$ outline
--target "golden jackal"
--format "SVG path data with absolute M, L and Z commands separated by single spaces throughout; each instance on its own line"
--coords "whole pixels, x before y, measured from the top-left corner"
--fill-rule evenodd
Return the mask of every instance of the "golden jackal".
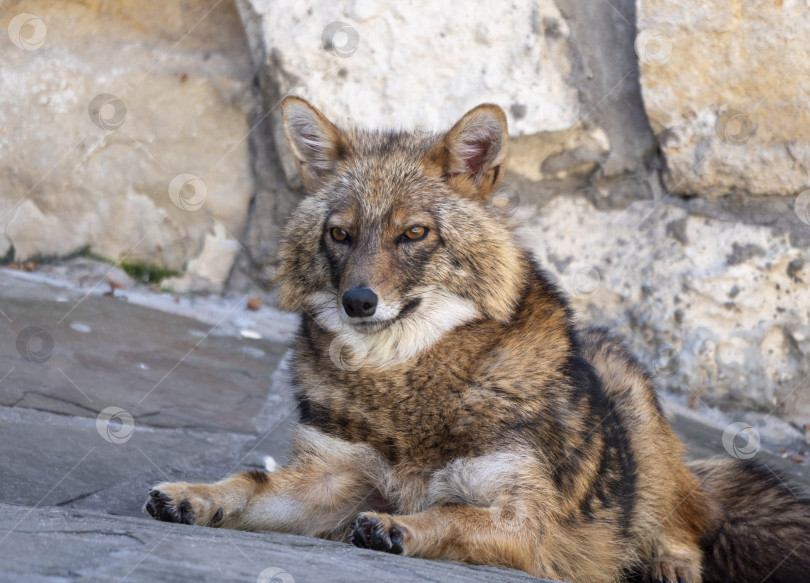
M 547 578 L 587 583 L 645 579 L 673 583 L 810 581 L 810 499 L 796 496 L 765 467 L 737 459 L 684 465 L 682 447 L 660 410 L 651 378 L 628 352 L 604 331 L 577 329 L 565 297 L 517 243 L 511 223 L 486 202 L 503 175 L 507 141 L 506 117 L 500 107 L 484 104 L 470 111 L 445 134 L 429 135 L 338 128 L 305 100 L 289 96 L 282 104 L 284 128 L 308 193 L 286 229 L 278 275 L 281 306 L 303 312 L 292 365 L 299 417 L 289 465 L 275 473 L 243 472 L 213 484 L 163 483 L 152 489 L 145 509 L 158 520 L 241 529 L 267 529 L 347 541 L 361 547 L 411 556 L 510 566 Z

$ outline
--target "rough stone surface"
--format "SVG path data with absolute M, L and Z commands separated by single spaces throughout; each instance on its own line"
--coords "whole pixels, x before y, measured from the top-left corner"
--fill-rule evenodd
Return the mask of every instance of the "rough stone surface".
M 555 184 L 544 181 L 531 186 L 531 190 L 546 190 L 555 195 L 577 191 L 586 195 L 599 208 L 624 206 L 633 200 L 655 197 L 660 188 L 658 146 L 645 113 L 639 85 L 639 67 L 632 41 L 635 32 L 636 14 L 636 0 L 620 0 L 608 2 L 594 2 L 590 0 L 558 0 L 557 4 L 571 29 L 572 45 L 576 48 L 571 53 L 574 65 L 570 81 L 577 87 L 580 104 L 580 118 L 586 123 L 603 129 L 610 147 L 606 159 L 600 161 L 586 181 L 574 179 Z M 558 155 L 565 159 L 570 148 L 558 148 Z M 548 166 L 553 158 L 542 163 Z
M 1 408 L 0 413 L 0 465 L 3 469 L 3 501 L 27 506 L 67 505 L 92 508 L 118 514 L 140 515 L 143 493 L 151 484 L 179 474 L 183 470 L 196 479 L 221 479 L 221 475 L 211 475 L 211 459 L 221 464 L 218 474 L 225 473 L 234 463 L 229 457 L 241 451 L 248 442 L 255 441 L 251 436 L 216 432 L 160 430 L 145 426 L 142 419 L 136 419 L 131 438 L 118 443 L 108 441 L 106 432 L 99 433 L 95 420 L 42 413 L 23 408 Z M 127 496 L 111 500 L 103 493 L 123 483 L 133 486 L 127 489 Z M 89 506 L 84 500 L 93 497 Z
M 275 266 L 279 240 L 288 216 L 302 197 L 302 193 L 289 185 L 273 140 L 272 113 L 278 102 L 275 88 L 268 86 L 269 76 L 261 73 L 258 77 L 260 86 L 255 90 L 258 95 L 251 114 L 251 131 L 250 142 L 255 180 L 255 194 L 252 200 L 242 249 L 232 269 L 228 282 L 228 290 L 233 291 L 255 289 L 257 283 L 266 288 Z M 257 57 L 258 70 L 267 70 L 267 60 Z
M 71 290 L 62 291 L 57 300 L 34 300 L 27 290 L 38 286 L 0 273 L 4 333 L 0 337 L 0 368 L 7 377 L 0 387 L 0 405 L 35 408 L 55 413 L 95 417 L 102 408 L 113 406 L 127 410 L 137 422 L 147 418 L 149 425 L 175 428 L 190 427 L 238 432 L 250 431 L 253 418 L 264 404 L 271 373 L 277 366 L 286 347 L 266 340 L 240 339 L 216 334 L 216 328 L 189 319 L 141 309 L 120 298 L 80 294 Z M 244 301 L 235 301 L 226 316 L 232 318 L 245 313 Z M 137 326 L 123 328 L 111 322 L 137 322 Z M 26 333 L 34 328 L 43 331 L 36 334 Z
M 338 124 L 446 130 L 467 110 L 486 100 L 500 104 L 507 113 L 511 135 L 505 183 L 525 202 L 545 201 L 562 191 L 582 191 L 602 206 L 614 206 L 654 195 L 659 183 L 654 167 L 657 147 L 642 108 L 632 41 L 634 6 L 631 0 L 615 3 L 619 8 L 578 0 L 514 3 L 493 20 L 486 2 L 465 3 L 451 10 L 424 0 L 411 4 L 347 2 L 337 3 L 237 0 L 264 98 L 265 135 L 271 135 L 277 156 L 262 156 L 256 177 L 271 193 L 258 193 L 248 236 L 248 256 L 238 270 L 250 270 L 250 258 L 271 257 L 279 224 L 289 211 L 290 195 L 279 196 L 278 189 L 301 189 L 291 154 L 281 131 L 278 104 L 283 96 L 292 92 L 308 98 Z
M 810 117 L 805 97 L 810 89 L 810 64 L 805 57 L 810 47 L 810 22 L 805 1 L 735 3 L 713 0 L 688 10 L 675 9 L 663 0 L 640 0 L 638 14 L 638 49 L 642 72 L 641 81 L 645 107 L 666 159 L 668 171 L 664 176 L 668 190 L 688 195 L 721 196 L 734 191 L 765 195 L 796 195 L 810 185 Z
M 807 244 L 797 242 L 799 231 L 810 236 L 810 227 L 796 220 L 787 204 L 779 213 L 787 228 L 700 216 L 668 202 L 635 202 L 624 210 L 599 211 L 583 198 L 559 197 L 541 209 L 524 230 L 524 237 L 546 268 L 555 273 L 585 321 L 608 326 L 621 332 L 659 375 L 663 387 L 731 409 L 743 407 L 778 413 L 801 427 L 810 421 L 810 312 L 807 293 L 810 261 Z
M 262 18 L 261 38 L 249 41 L 263 43 L 274 64 L 272 73 L 282 95 L 293 91 L 310 97 L 338 122 L 357 122 L 376 127 L 417 126 L 443 129 L 466 110 L 488 99 L 504 105 L 515 136 L 545 131 L 569 130 L 578 120 L 577 89 L 566 82 L 571 66 L 568 56 L 570 29 L 553 1 L 543 0 L 527 4 L 517 4 L 501 13 L 503 18 L 491 19 L 482 3 L 466 3 L 451 11 L 438 4 L 422 1 L 406 6 L 392 2 L 375 3 L 373 9 L 361 10 L 358 2 L 321 3 L 313 2 L 240 2 L 243 11 L 252 11 Z M 342 26 L 328 26 L 345 19 Z
M 345 544 L 276 533 L 248 533 L 193 526 L 167 524 L 144 518 L 112 517 L 91 512 L 54 509 L 30 509 L 0 504 L 0 581 L 50 582 L 126 580 L 132 582 L 256 582 L 278 581 L 282 583 L 351 583 L 381 579 L 391 583 L 409 583 L 415 581 L 441 581 L 446 583 L 521 582 L 546 582 L 514 570 L 417 559 L 360 549 Z
M 81 288 L 48 286 L 19 274 L 0 271 L 0 458 L 4 481 L 0 501 L 28 505 L 65 505 L 139 516 L 144 491 L 154 482 L 170 479 L 216 480 L 239 468 L 263 466 L 263 454 L 284 462 L 293 409 L 292 398 L 286 387 L 272 376 L 286 350 L 286 340 L 238 338 L 240 329 L 267 336 L 261 317 L 269 317 L 275 329 L 289 337 L 290 326 L 268 308 L 249 316 L 242 298 L 221 304 L 217 314 L 201 302 L 187 308 L 168 300 L 178 312 L 195 312 L 195 320 L 134 305 L 139 298 L 136 290 L 126 290 L 117 297 L 106 297 L 89 284 Z M 118 416 L 98 420 L 112 406 L 131 416 Z M 85 265 L 73 273 L 80 282 L 94 269 Z
M 232 2 L 117 3 L 17 1 L 5 2 L 0 22 L 4 38 L 0 83 L 0 256 L 5 256 L 13 245 L 15 259 L 68 254 L 85 247 L 107 258 L 157 264 L 179 272 L 189 268 L 191 281 L 176 284 L 186 288 L 222 288 L 238 249 L 234 241 L 243 235 L 253 185 L 247 139 L 247 115 L 251 102 L 251 64 L 240 21 Z M 177 175 L 196 175 L 202 183 L 181 180 L 171 186 Z M 11 44 L 29 42 L 30 51 Z

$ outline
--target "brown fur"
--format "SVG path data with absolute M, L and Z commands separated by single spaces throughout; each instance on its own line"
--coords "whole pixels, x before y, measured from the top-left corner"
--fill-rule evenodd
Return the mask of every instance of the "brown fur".
M 309 193 L 291 221 L 281 250 L 280 301 L 286 309 L 303 311 L 301 328 L 294 343 L 293 373 L 300 418 L 289 466 L 273 474 L 241 473 L 214 484 L 161 483 L 151 492 L 147 510 L 158 519 L 243 529 L 270 529 L 350 541 L 357 545 L 406 555 L 510 566 L 540 576 L 576 582 L 615 582 L 636 577 L 671 582 L 752 581 L 782 557 L 762 557 L 750 571 L 735 551 L 759 552 L 740 543 L 760 524 L 773 529 L 772 545 L 784 531 L 797 536 L 810 525 L 810 504 L 795 500 L 745 465 L 716 463 L 688 469 L 682 461 L 684 450 L 659 409 L 651 378 L 619 344 L 603 331 L 577 329 L 564 297 L 516 242 L 510 222 L 486 203 L 503 173 L 507 139 L 505 115 L 496 105 L 482 105 L 468 113 L 447 134 L 419 137 L 406 133 L 339 129 L 302 98 L 287 98 L 283 104 L 285 130 Z M 348 291 L 372 289 L 378 302 L 372 315 L 352 318 L 341 306 Z M 747 522 L 746 509 L 752 495 L 776 514 Z M 808 548 L 796 547 L 786 562 L 793 572 L 807 567 Z M 411 241 L 405 234 L 414 227 L 425 236 Z M 744 492 L 730 485 L 748 475 Z

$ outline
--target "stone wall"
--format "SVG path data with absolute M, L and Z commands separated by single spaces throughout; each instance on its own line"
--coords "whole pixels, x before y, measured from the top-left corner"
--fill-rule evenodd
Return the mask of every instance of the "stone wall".
M 548 270 L 556 275 L 584 322 L 609 327 L 623 336 L 665 389 L 688 396 L 692 406 L 705 405 L 727 409 L 746 408 L 778 413 L 801 427 L 810 420 L 810 361 L 810 296 L 808 292 L 807 245 L 793 245 L 790 230 L 749 223 L 687 205 L 662 202 L 634 202 L 624 209 L 599 211 L 586 199 L 558 196 L 531 219 L 523 235 Z M 782 213 L 792 213 L 791 205 L 781 204 Z M 773 216 L 781 209 L 768 209 Z
M 643 110 L 638 84 L 638 68 L 632 46 L 634 6 L 624 1 L 621 14 L 605 5 L 582 1 L 515 3 L 493 20 L 485 2 L 465 2 L 451 11 L 427 0 L 402 5 L 393 1 L 317 3 L 312 2 L 237 0 L 265 91 L 273 96 L 268 107 L 275 142 L 288 183 L 298 185 L 291 156 L 279 126 L 278 101 L 289 92 L 308 97 L 337 123 L 358 123 L 374 126 L 444 129 L 477 104 L 487 100 L 504 106 L 511 132 L 509 172 L 531 200 L 545 200 L 563 189 L 584 191 L 597 200 L 649 198 L 659 179 L 651 177 L 657 146 Z M 607 55 L 604 47 L 613 45 L 616 49 Z
M 810 41 L 810 20 L 806 1 L 791 0 L 776 2 L 734 2 L 711 0 L 691 9 L 677 10 L 663 0 L 640 0 L 638 20 L 642 89 L 647 112 L 668 165 L 663 177 L 668 190 L 679 194 L 718 197 L 737 194 L 772 195 L 796 195 L 810 185 L 810 111 L 807 100 L 810 89 L 810 62 L 806 57 Z
M 179 290 L 220 290 L 243 291 L 272 272 L 279 230 L 303 192 L 280 127 L 278 103 L 289 92 L 307 97 L 337 122 L 442 129 L 483 100 L 503 105 L 512 131 L 505 187 L 515 195 L 527 217 L 526 242 L 570 293 L 583 320 L 617 327 L 659 375 L 663 386 L 702 403 L 779 412 L 799 425 L 810 421 L 810 296 L 807 291 L 810 239 L 809 119 L 807 105 L 810 27 L 804 4 L 790 0 L 774 4 L 706 3 L 687 11 L 653 0 L 542 0 L 504 5 L 493 18 L 491 4 L 479 0 L 444 9 L 431 2 L 275 0 L 194 3 L 171 2 L 144 10 L 134 3 L 11 3 L 0 22 L 7 29 L 22 11 L 39 17 L 47 32 L 40 44 L 35 20 L 5 47 L 0 82 L 14 89 L 0 93 L 0 256 L 13 244 L 16 256 L 64 254 L 86 245 L 114 261 L 130 257 L 186 272 L 165 284 Z M 126 106 L 121 118 L 115 101 L 93 101 L 100 94 L 110 94 Z
M 112 260 L 156 264 L 188 275 L 174 285 L 188 289 L 200 284 L 223 285 L 239 247 L 236 241 L 243 235 L 253 184 L 247 138 L 251 92 L 252 66 L 239 17 L 232 3 L 167 1 L 163 3 L 25 0 L 4 3 L 0 20 L 2 60 L 0 76 L 0 255 L 19 259 L 66 255 L 84 248 Z

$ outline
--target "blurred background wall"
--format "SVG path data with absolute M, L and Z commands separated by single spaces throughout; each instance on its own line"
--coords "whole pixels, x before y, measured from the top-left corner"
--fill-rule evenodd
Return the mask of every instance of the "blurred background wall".
M 478 0 L 450 6 L 431 2 L 279 0 L 6 1 L 0 5 L 0 256 L 9 265 L 81 254 L 163 274 L 161 285 L 178 292 L 243 292 L 272 273 L 279 230 L 303 192 L 280 128 L 278 103 L 288 92 L 305 96 L 337 123 L 443 130 L 474 105 L 488 100 L 504 107 L 510 124 L 510 152 L 503 190 L 508 208 L 526 215 L 525 241 L 572 296 L 583 321 L 617 327 L 668 388 L 692 402 L 778 413 L 800 427 L 810 421 L 810 175 L 810 18 L 806 2 L 732 2 L 713 0 L 685 7 L 660 0 L 541 0 L 495 4 Z

